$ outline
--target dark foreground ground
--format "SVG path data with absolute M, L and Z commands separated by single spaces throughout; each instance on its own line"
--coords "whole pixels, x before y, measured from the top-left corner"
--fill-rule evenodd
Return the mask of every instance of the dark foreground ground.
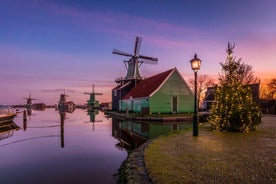
M 150 177 L 153 183 L 229 183 L 276 183 L 276 144 L 275 140 L 276 134 L 276 116 L 263 116 L 263 122 L 256 131 L 252 131 L 248 133 L 218 133 L 210 131 L 207 127 L 207 124 L 201 124 L 198 137 L 193 137 L 191 129 L 186 131 L 158 138 L 150 143 L 145 149 L 143 158 L 146 171 Z

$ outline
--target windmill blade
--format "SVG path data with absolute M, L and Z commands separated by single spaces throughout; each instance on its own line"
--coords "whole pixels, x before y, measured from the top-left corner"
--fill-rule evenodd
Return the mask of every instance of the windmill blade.
M 134 48 L 134 53 L 135 57 L 137 55 L 139 55 L 141 45 L 142 39 L 141 37 L 136 37 Z
M 133 55 L 129 53 L 125 52 L 119 50 L 114 48 L 112 52 L 114 54 L 122 55 L 125 56 L 132 57 Z
M 158 58 L 152 57 L 141 55 L 139 55 L 139 59 L 140 58 L 144 60 L 158 61 Z
M 157 64 L 158 61 L 146 59 L 139 59 L 139 63 L 140 63 L 143 64 L 141 63 L 150 64 Z
M 103 93 L 93 93 L 96 95 L 103 95 Z

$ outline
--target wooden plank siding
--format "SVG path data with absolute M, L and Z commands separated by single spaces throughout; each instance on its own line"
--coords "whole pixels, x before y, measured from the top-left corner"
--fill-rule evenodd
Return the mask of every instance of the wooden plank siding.
M 132 99 L 132 98 L 124 100 L 121 100 L 121 107 L 122 111 L 126 111 L 127 108 L 128 110 L 133 112 L 140 113 L 142 110 L 142 108 L 149 108 L 149 99 L 147 96 L 146 98 L 142 98 Z
M 174 112 L 173 111 L 173 97 L 177 97 L 177 112 L 193 112 L 193 94 L 190 89 L 188 85 L 184 83 L 182 79 L 177 72 L 173 72 L 173 73 L 159 90 L 150 97 L 150 113 L 176 113 Z

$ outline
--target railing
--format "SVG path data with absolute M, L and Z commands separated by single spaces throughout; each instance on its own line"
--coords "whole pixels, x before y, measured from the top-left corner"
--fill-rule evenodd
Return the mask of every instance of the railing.
M 144 77 L 138 77 L 140 78 L 136 77 L 121 77 L 114 80 L 116 81 L 114 82 L 119 83 L 123 81 L 134 80 L 143 80 L 146 78 Z

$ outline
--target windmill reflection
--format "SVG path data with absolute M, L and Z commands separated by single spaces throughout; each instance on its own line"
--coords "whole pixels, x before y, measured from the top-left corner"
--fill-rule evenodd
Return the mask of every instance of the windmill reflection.
M 27 114 L 31 120 L 31 116 L 35 114 L 32 114 L 33 109 L 34 110 L 39 111 L 44 111 L 46 109 L 46 105 L 43 103 L 33 103 L 34 100 L 38 100 L 36 99 L 31 97 L 31 93 L 30 92 L 29 97 L 25 97 L 24 99 L 26 99 L 26 104 L 22 107 L 25 107 L 27 111 Z
M 43 126 L 28 126 L 28 125 L 27 121 L 23 118 L 23 130 L 25 131 L 30 128 L 55 128 L 60 127 L 60 135 L 56 135 L 42 136 L 34 138 L 30 138 L 32 139 L 48 137 L 60 137 L 60 142 L 61 148 L 63 148 L 65 144 L 63 143 L 65 142 L 64 139 L 64 124 L 66 117 L 66 113 L 69 111 L 58 111 L 60 116 L 60 125 Z M 27 111 L 24 111 L 24 115 L 26 112 Z
M 66 111 L 59 111 L 60 117 L 60 136 L 61 148 L 64 148 L 64 141 L 65 143 L 64 138 L 64 124 L 66 117 Z
M 96 130 L 95 129 L 95 122 L 103 122 L 103 120 L 96 120 L 96 117 L 99 113 L 99 109 L 91 109 L 87 111 L 87 115 L 89 116 L 90 120 L 89 122 L 84 122 L 87 123 L 92 123 L 92 131 Z
M 34 105 L 34 103 L 32 107 L 26 107 L 27 116 L 30 117 L 27 119 L 31 120 L 31 117 L 37 115 L 32 112 L 34 111 L 44 111 L 46 109 L 45 105 L 39 105 L 41 104 Z

